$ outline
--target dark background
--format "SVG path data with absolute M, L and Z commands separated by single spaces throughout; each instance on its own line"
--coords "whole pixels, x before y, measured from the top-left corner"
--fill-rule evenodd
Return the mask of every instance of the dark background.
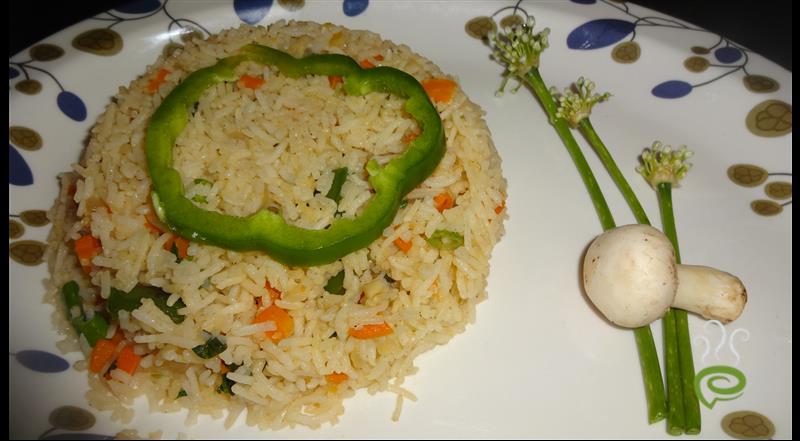
M 722 35 L 772 60 L 792 71 L 792 4 L 791 0 L 709 1 L 631 0 L 631 2 L 684 20 Z M 105 10 L 127 2 L 127 0 L 83 1 L 61 1 L 43 2 L 28 0 L 9 0 L 9 57 L 53 33 Z

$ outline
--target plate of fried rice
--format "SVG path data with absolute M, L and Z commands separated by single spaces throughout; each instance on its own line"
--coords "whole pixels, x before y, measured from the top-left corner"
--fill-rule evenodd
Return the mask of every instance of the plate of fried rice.
M 683 260 L 708 262 L 737 274 L 747 285 L 750 303 L 742 318 L 728 325 L 690 317 L 696 369 L 725 366 L 737 371 L 735 388 L 698 382 L 704 424 L 701 436 L 791 437 L 791 74 L 728 40 L 679 22 L 663 34 L 633 31 L 639 22 L 659 24 L 644 8 L 602 2 L 288 1 L 135 1 L 78 23 L 9 58 L 9 266 L 10 438 L 398 438 L 594 436 L 667 437 L 662 425 L 647 425 L 636 350 L 630 332 L 606 324 L 583 296 L 579 274 L 580 254 L 600 230 L 579 176 L 544 113 L 526 88 L 503 95 L 496 93 L 504 72 L 486 43 L 494 31 L 536 18 L 536 25 L 552 29 L 540 71 L 559 88 L 586 74 L 614 96 L 595 110 L 593 119 L 648 212 L 658 213 L 658 203 L 647 183 L 636 174 L 637 155 L 655 140 L 691 146 L 694 166 L 674 196 Z M 620 225 L 634 220 L 597 159 L 587 154 Z M 182 98 L 203 72 L 215 74 L 189 102 Z M 289 58 L 324 60 L 298 74 Z M 418 96 L 437 118 L 422 118 L 411 102 Z M 165 116 L 180 100 L 181 124 Z M 394 192 L 390 204 L 380 205 L 385 191 Z M 283 61 L 247 56 L 260 51 Z M 180 191 L 181 209 L 168 191 Z

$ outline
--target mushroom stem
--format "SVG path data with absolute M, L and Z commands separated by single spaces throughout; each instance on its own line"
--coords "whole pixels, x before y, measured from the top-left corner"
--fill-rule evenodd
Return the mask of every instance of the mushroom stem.
M 740 279 L 726 272 L 709 267 L 693 265 L 677 265 L 678 286 L 672 306 L 681 309 L 698 314 L 707 319 L 718 320 L 723 323 L 728 323 L 738 318 L 741 314 L 747 301 L 746 289 Z
M 739 318 L 747 299 L 746 291 L 741 281 L 733 275 L 711 268 L 702 266 L 678 265 L 672 242 L 660 231 L 647 225 L 626 225 L 609 230 L 597 237 L 588 248 L 584 259 L 583 272 L 584 286 L 588 297 L 609 321 L 623 327 L 634 328 L 646 325 L 662 317 L 671 306 L 726 323 Z

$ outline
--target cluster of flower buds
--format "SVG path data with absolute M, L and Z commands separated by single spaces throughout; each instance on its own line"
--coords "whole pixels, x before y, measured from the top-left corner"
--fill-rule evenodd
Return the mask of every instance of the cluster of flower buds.
M 553 96 L 558 102 L 558 108 L 556 112 L 556 117 L 565 119 L 573 128 L 577 127 L 581 120 L 590 116 L 593 106 L 597 103 L 607 100 L 612 94 L 606 93 L 600 94 L 594 93 L 595 83 L 582 77 L 580 77 L 572 88 L 565 89 L 563 94 L 559 94 L 556 88 L 552 87 L 550 91 Z
M 677 188 L 679 182 L 687 173 L 692 167 L 691 163 L 685 161 L 694 154 L 686 146 L 682 146 L 675 151 L 669 146 L 665 146 L 659 141 L 655 141 L 650 149 L 645 149 L 641 156 L 642 165 L 635 169 L 655 188 L 662 183 L 669 183 Z
M 494 31 L 489 34 L 488 40 L 493 52 L 493 56 L 497 61 L 506 65 L 507 70 L 506 79 L 510 76 L 524 77 L 531 69 L 538 68 L 540 55 L 549 45 L 548 41 L 549 27 L 537 33 L 532 32 L 536 21 L 531 15 L 523 24 L 503 28 L 500 32 Z M 507 81 L 504 81 L 498 93 L 501 93 Z

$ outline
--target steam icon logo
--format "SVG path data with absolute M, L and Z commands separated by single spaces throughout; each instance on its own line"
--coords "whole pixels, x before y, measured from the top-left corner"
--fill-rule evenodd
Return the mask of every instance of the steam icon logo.
M 735 347 L 736 337 L 741 335 L 741 341 L 748 341 L 750 337 L 749 331 L 739 328 L 732 332 L 729 337 L 723 324 L 716 320 L 710 320 L 703 326 L 707 334 L 710 326 L 717 326 L 720 331 L 720 340 L 714 349 L 714 357 L 717 363 L 721 363 L 720 351 L 727 345 L 728 351 L 735 359 L 733 366 L 718 364 L 706 367 L 698 372 L 695 377 L 695 391 L 700 402 L 711 410 L 718 401 L 728 401 L 733 400 L 743 395 L 746 384 L 746 378 L 743 372 L 736 367 L 740 361 L 740 357 Z M 704 366 L 711 351 L 711 344 L 708 338 L 704 336 L 695 338 L 696 342 L 704 344 L 705 348 L 702 358 Z

